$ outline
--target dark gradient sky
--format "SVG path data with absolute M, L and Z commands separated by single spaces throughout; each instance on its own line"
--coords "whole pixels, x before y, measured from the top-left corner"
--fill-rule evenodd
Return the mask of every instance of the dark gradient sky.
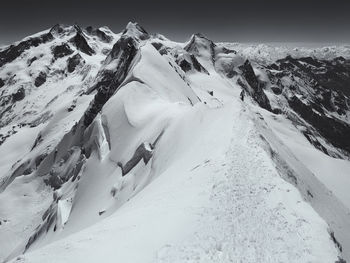
M 293 42 L 350 43 L 350 1 L 318 1 L 304 0 L 288 1 L 284 0 L 226 1 L 222 0 L 210 1 L 159 0 L 155 1 L 126 0 L 122 1 L 100 0 L 58 0 L 54 1 L 48 0 L 6 0 L 1 2 L 0 27 L 0 44 L 7 44 L 52 26 L 57 23 L 99 26 L 107 25 L 115 32 L 121 32 L 128 21 L 137 21 L 150 32 L 159 32 L 171 39 L 184 42 L 192 33 L 201 32 L 215 41 L 250 42 Z

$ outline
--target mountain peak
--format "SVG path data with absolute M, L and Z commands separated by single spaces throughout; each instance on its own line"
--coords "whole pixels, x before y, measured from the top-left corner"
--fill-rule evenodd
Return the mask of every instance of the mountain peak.
M 185 45 L 184 49 L 189 52 L 193 52 L 197 50 L 202 48 L 212 50 L 216 47 L 215 43 L 211 40 L 206 37 L 202 34 L 201 33 L 197 33 L 192 35 L 189 42 Z
M 123 30 L 123 35 L 127 35 L 138 38 L 142 40 L 150 38 L 149 37 L 149 35 L 147 31 L 141 26 L 138 23 L 134 22 L 129 22 L 126 27 L 124 31 Z

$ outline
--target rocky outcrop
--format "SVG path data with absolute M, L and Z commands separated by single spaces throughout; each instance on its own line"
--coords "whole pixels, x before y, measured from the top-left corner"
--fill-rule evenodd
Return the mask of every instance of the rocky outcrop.
M 263 108 L 267 110 L 271 111 L 271 108 L 270 103 L 259 82 L 249 61 L 250 60 L 246 60 L 246 61 L 243 65 L 238 68 L 242 71 L 242 75 L 248 84 L 249 84 L 250 88 L 249 88 L 241 83 L 239 83 L 252 98 Z
M 168 54 L 168 51 L 166 47 L 161 43 L 157 42 L 153 42 L 152 45 L 156 48 L 158 52 L 162 55 Z
M 134 38 L 127 36 L 122 36 L 113 47 L 112 50 L 106 60 L 106 63 L 110 62 L 117 59 L 117 65 L 114 70 L 105 70 L 100 73 L 100 77 L 98 83 L 93 88 L 98 90 L 92 102 L 87 110 L 84 115 L 84 125 L 88 127 L 97 114 L 102 108 L 103 106 L 119 87 L 124 80 L 129 70 L 131 64 L 138 50 L 138 45 Z
M 69 46 L 68 44 L 64 43 L 63 44 L 56 46 L 52 49 L 53 55 L 54 55 L 54 59 L 62 58 L 62 57 L 70 55 L 74 52 L 73 51 Z
M 32 63 L 38 59 L 35 55 L 34 57 L 30 58 L 27 62 L 28 67 L 31 66 Z
M 40 72 L 38 76 L 36 77 L 35 82 L 36 83 L 34 83 L 36 87 L 38 87 L 45 83 L 46 81 L 47 74 L 44 72 Z
M 65 30 L 65 26 L 61 24 L 57 24 L 55 25 L 50 29 L 50 33 L 54 36 L 58 36 L 62 34 L 62 32 L 63 34 Z
M 332 144 L 336 147 L 345 150 L 350 154 L 350 142 L 349 138 L 350 130 L 350 125 L 346 123 L 339 120 L 327 117 L 325 114 L 320 114 L 314 111 L 314 105 L 308 105 L 304 103 L 299 99 L 295 95 L 289 99 L 288 103 L 295 112 L 296 112 L 305 120 L 309 123 L 325 138 Z
M 69 73 L 71 73 L 75 70 L 78 65 L 85 62 L 83 58 L 82 58 L 80 54 L 77 54 L 73 56 L 69 58 L 68 57 L 67 64 L 67 69 Z
M 152 157 L 153 153 L 153 147 L 151 144 L 147 143 L 142 143 L 136 150 L 134 154 L 130 160 L 124 165 L 123 164 L 119 162 L 118 165 L 121 168 L 122 172 L 122 176 L 124 176 L 130 172 L 142 159 L 144 162 L 146 166 Z
M 274 94 L 278 95 L 282 94 L 282 88 L 278 86 L 272 86 L 271 89 L 272 90 Z
M 202 72 L 208 75 L 209 75 L 209 72 L 201 65 L 193 54 L 185 54 L 177 58 L 176 62 L 181 68 L 184 72 L 188 72 L 192 70 L 194 70 L 198 72 Z
M 267 73 L 272 84 L 271 89 L 275 94 L 284 96 L 288 102 L 288 106 L 292 108 L 298 115 L 302 119 L 314 128 L 314 132 L 302 132 L 305 136 L 315 147 L 332 156 L 337 156 L 337 153 L 331 153 L 315 138 L 320 135 L 333 146 L 346 152 L 349 154 L 349 144 L 346 137 L 350 134 L 349 125 L 346 121 L 346 115 L 350 108 L 350 75 L 350 61 L 340 57 L 330 60 L 322 60 L 311 57 L 294 58 L 288 55 L 286 58 L 278 60 L 268 67 Z M 293 120 L 294 116 L 288 116 Z M 315 131 L 318 135 L 314 135 Z
M 24 99 L 25 95 L 25 91 L 23 87 L 20 88 L 16 91 L 18 92 L 13 93 L 12 96 L 13 100 L 16 101 L 20 101 Z
M 46 184 L 50 185 L 53 189 L 57 189 L 61 187 L 64 183 L 71 179 L 74 181 L 80 171 L 82 167 L 85 162 L 85 157 L 82 153 L 80 147 L 73 147 L 59 160 L 53 165 L 49 173 L 48 178 L 44 180 Z

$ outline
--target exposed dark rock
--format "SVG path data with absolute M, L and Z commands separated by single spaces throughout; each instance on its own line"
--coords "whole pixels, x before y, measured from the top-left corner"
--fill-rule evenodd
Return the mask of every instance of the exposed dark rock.
M 25 91 L 23 87 L 21 87 L 21 88 L 17 90 L 17 92 L 12 94 L 12 97 L 14 101 L 19 101 L 24 99 L 25 95 Z
M 55 46 L 52 51 L 55 59 L 64 57 L 65 56 L 71 55 L 73 52 L 73 51 L 69 46 L 68 44 L 64 43 L 58 46 Z
M 70 40 L 77 48 L 79 50 L 82 52 L 83 52 L 88 55 L 91 55 L 95 53 L 95 51 L 90 47 L 85 38 L 82 31 L 79 27 L 75 27 L 77 28 L 77 32 L 75 36 Z
M 161 43 L 157 42 L 153 42 L 152 44 L 158 51 L 161 55 L 169 54 L 168 53 L 168 52 L 165 46 Z
M 61 24 L 57 24 L 55 25 L 50 29 L 50 33 L 54 35 L 58 34 L 58 35 L 63 33 L 64 31 L 64 26 Z
M 307 195 L 311 197 L 311 198 L 315 197 L 313 195 L 310 191 L 311 190 L 307 190 Z
M 25 246 L 25 251 L 27 251 L 32 244 L 37 240 L 44 234 L 47 233 L 57 220 L 57 203 L 55 202 L 50 205 L 50 207 L 44 213 L 43 218 L 42 216 L 43 221 L 35 230 L 34 234 L 30 236 Z
M 96 36 L 101 40 L 104 42 L 109 43 L 113 40 L 113 38 L 105 33 L 105 32 L 99 29 L 96 29 Z
M 165 46 L 161 43 L 157 42 L 152 42 L 152 44 L 158 51 L 162 48 Z
M 27 61 L 28 66 L 32 66 L 31 65 L 35 60 L 37 60 L 37 57 L 35 56 L 33 57 Z
M 270 88 L 275 94 L 279 94 L 278 89 L 287 89 L 291 92 L 286 92 L 284 95 L 288 101 L 289 106 L 304 120 L 312 126 L 316 130 L 312 131 L 303 132 L 308 141 L 318 149 L 331 156 L 339 156 L 337 152 L 331 151 L 316 137 L 321 136 L 326 140 L 325 141 L 342 150 L 344 154 L 349 154 L 350 144 L 346 138 L 346 134 L 350 134 L 349 124 L 337 118 L 334 114 L 345 115 L 350 108 L 350 89 L 348 88 L 350 85 L 350 61 L 340 57 L 330 60 L 322 60 L 311 57 L 298 58 L 288 57 L 279 60 L 266 68 L 273 69 L 277 69 L 278 71 L 267 70 L 270 81 L 279 88 Z M 286 80 L 282 82 L 282 77 Z M 306 129 L 309 126 L 305 124 Z M 294 118 L 290 115 L 289 118 Z M 291 94 L 295 95 L 291 97 Z
M 36 83 L 34 83 L 36 87 L 38 87 L 45 83 L 46 82 L 46 78 L 47 76 L 45 72 L 40 72 L 38 76 L 36 77 L 35 82 Z
M 271 111 L 271 108 L 270 103 L 259 82 L 249 61 L 250 60 L 246 60 L 246 62 L 241 66 L 238 68 L 242 71 L 242 75 L 245 79 L 251 88 L 251 89 L 247 88 L 244 84 L 243 86 L 246 90 L 259 105 L 267 110 Z
M 309 123 L 325 138 L 332 144 L 336 147 L 344 150 L 350 153 L 350 142 L 349 138 L 350 130 L 350 125 L 346 123 L 339 120 L 328 117 L 324 114 L 319 114 L 314 111 L 312 106 L 304 104 L 302 101 L 295 96 L 293 96 L 288 102 L 292 109 L 296 112 L 305 120 Z
M 269 65 L 268 68 L 274 70 L 279 70 L 278 64 L 277 66 L 274 62 L 273 64 Z
M 338 256 L 338 260 L 334 262 L 337 263 L 346 263 L 346 261 L 342 258 Z
M 106 212 L 107 211 L 103 210 L 98 212 L 99 216 L 100 216 Z
M 66 182 L 72 178 L 76 178 L 82 167 L 85 162 L 85 156 L 81 152 L 80 148 L 74 147 L 68 151 L 63 157 L 54 164 L 50 171 L 48 179 L 44 180 L 46 184 L 50 185 L 54 189 L 58 189 Z
M 338 248 L 341 253 L 342 251 L 342 246 L 336 238 L 334 233 L 332 230 L 330 233 L 331 238 L 334 243 Z
M 201 65 L 195 57 L 194 55 L 190 55 L 191 60 L 194 67 L 197 71 L 202 72 L 203 72 L 209 75 L 208 71 Z
M 118 58 L 118 64 L 115 71 L 107 71 L 103 72 L 99 82 L 95 85 L 94 89 L 99 89 L 94 98 L 94 99 L 87 110 L 84 115 L 84 124 L 86 127 L 89 126 L 99 111 L 101 110 L 103 106 L 119 87 L 125 78 L 129 70 L 131 64 L 134 58 L 137 53 L 137 44 L 133 38 L 126 36 L 122 36 L 113 47 L 112 50 L 106 60 L 112 60 Z
M 69 58 L 68 57 L 67 64 L 68 72 L 70 73 L 74 71 L 76 67 L 77 66 L 81 63 L 84 63 L 84 61 L 80 54 L 77 54 L 73 56 Z
M 233 78 L 233 77 L 238 75 L 238 73 L 234 70 L 233 69 L 232 67 L 231 67 L 226 74 L 227 77 L 229 78 Z
M 26 40 L 22 41 L 18 44 L 16 45 L 12 45 L 4 50 L 0 52 L 0 67 L 1 67 L 5 64 L 11 62 L 17 58 L 26 50 L 32 47 L 36 47 L 42 44 L 50 41 L 54 38 L 53 37 L 51 33 L 47 33 L 36 37 L 30 38 Z
M 282 94 L 282 88 L 281 88 L 277 86 L 272 86 L 271 89 L 274 93 L 274 94 L 278 95 Z
M 184 56 L 179 57 L 176 61 L 183 71 L 186 72 L 193 70 L 193 69 L 199 72 L 202 72 L 209 75 L 209 72 L 201 65 L 193 54 L 191 54 L 188 56 L 184 55 Z
M 272 108 L 272 112 L 275 114 L 282 114 L 282 110 L 278 108 L 274 108 L 273 110 Z
M 300 58 L 299 60 L 306 63 L 316 67 L 321 67 L 322 65 L 322 63 L 321 63 L 317 60 L 311 57 L 302 57 L 304 58 Z
M 192 68 L 190 62 L 184 59 L 180 61 L 179 64 L 179 65 L 184 72 L 187 72 L 191 70 Z
M 151 158 L 153 153 L 153 146 L 150 144 L 148 144 L 142 143 L 136 150 L 133 156 L 124 166 L 119 162 L 118 165 L 121 168 L 122 172 L 122 176 L 124 176 L 130 172 L 142 159 L 146 165 L 148 165 L 147 164 Z
M 222 53 L 227 54 L 236 54 L 238 53 L 234 50 L 229 49 L 224 47 L 221 47 L 220 50 Z
M 0 78 L 0 88 L 4 86 L 5 85 L 4 81 Z
M 95 29 L 91 26 L 88 26 L 87 25 L 86 30 L 89 34 L 93 34 L 94 30 Z

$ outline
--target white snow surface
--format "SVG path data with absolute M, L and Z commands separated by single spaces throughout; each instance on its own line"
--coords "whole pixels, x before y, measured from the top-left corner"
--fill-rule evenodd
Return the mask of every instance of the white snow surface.
M 332 262 L 336 260 L 338 253 L 327 232 L 327 225 L 303 199 L 296 188 L 282 179 L 262 146 L 247 107 L 236 100 L 218 109 L 211 109 L 201 105 L 190 108 L 177 115 L 162 139 L 153 162 L 154 170 L 160 171 L 152 182 L 109 217 L 84 230 L 17 258 L 21 262 L 94 262 L 98 261 L 109 262 L 235 262 Z M 130 179 L 126 177 L 121 179 L 126 183 Z M 221 136 L 216 136 L 218 128 L 221 132 Z M 166 148 L 168 155 L 161 154 Z

